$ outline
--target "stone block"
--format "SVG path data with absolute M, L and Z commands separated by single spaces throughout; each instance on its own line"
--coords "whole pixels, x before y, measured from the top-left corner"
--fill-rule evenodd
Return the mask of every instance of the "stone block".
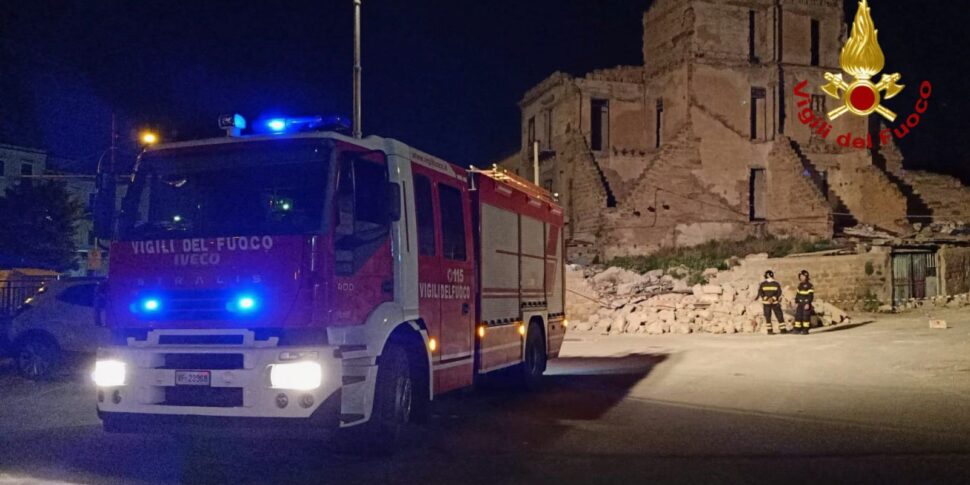
M 718 285 L 704 285 L 702 289 L 703 294 L 710 295 L 721 295 L 724 291 L 723 287 Z
M 629 283 L 623 283 L 618 285 L 615 293 L 619 296 L 627 296 L 631 294 L 637 289 L 638 283 L 634 282 Z
M 700 297 L 699 303 L 708 304 L 708 305 L 718 303 L 720 300 L 720 296 L 716 294 L 705 294 Z
M 682 279 L 678 279 L 680 280 L 675 280 L 671 291 L 678 293 L 689 293 L 692 291 L 690 286 Z

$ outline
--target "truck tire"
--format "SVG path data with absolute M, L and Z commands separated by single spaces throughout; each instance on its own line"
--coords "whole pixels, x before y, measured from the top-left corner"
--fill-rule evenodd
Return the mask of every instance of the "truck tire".
M 538 388 L 540 384 L 542 375 L 546 369 L 547 359 L 546 347 L 540 327 L 534 323 L 529 325 L 525 348 L 523 362 L 519 367 L 519 380 L 522 387 L 527 390 L 534 390 Z
M 380 364 L 377 375 L 373 410 L 369 421 L 363 425 L 360 451 L 379 454 L 390 454 L 401 446 L 413 421 L 416 401 L 415 392 L 417 387 L 407 351 L 401 345 L 391 344 L 384 351 L 379 360 Z
M 60 367 L 62 357 L 60 348 L 56 341 L 51 337 L 43 335 L 27 335 L 19 340 L 14 347 L 14 355 L 18 371 L 22 377 L 33 380 L 49 380 L 53 378 Z

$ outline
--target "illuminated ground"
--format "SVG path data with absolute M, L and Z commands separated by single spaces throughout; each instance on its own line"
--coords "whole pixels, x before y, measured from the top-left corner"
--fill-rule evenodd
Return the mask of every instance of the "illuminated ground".
M 194 454 L 165 437 L 103 436 L 97 425 L 91 391 L 80 374 L 52 383 L 29 383 L 12 376 L 9 369 L 0 370 L 0 485 L 31 479 L 86 483 L 222 482 L 239 483 L 640 483 L 644 481 L 777 483 L 782 480 L 800 482 L 970 482 L 970 311 L 933 314 L 948 320 L 953 329 L 928 330 L 924 313 L 882 317 L 876 322 L 834 328 L 811 336 L 665 336 L 661 337 L 570 335 L 562 359 L 552 366 L 544 390 L 529 396 L 501 388 L 453 396 L 439 403 L 416 448 L 389 459 L 334 455 L 315 443 L 287 442 L 211 441 Z

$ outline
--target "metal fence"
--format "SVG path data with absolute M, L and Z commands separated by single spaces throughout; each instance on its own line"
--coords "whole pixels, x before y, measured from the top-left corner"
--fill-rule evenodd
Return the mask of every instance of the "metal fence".
M 10 318 L 21 308 L 29 298 L 37 294 L 47 280 L 47 278 L 38 278 L 31 277 L 27 278 L 19 278 L 12 280 L 0 280 L 0 319 Z

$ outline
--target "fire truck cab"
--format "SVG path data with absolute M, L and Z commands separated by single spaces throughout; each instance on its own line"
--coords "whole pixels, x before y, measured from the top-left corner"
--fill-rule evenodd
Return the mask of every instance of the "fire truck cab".
M 563 211 L 546 191 L 499 169 L 467 170 L 392 139 L 370 136 L 359 140 L 328 131 L 270 133 L 164 144 L 147 149 L 138 160 L 113 233 L 108 279 L 101 299 L 105 325 L 111 329 L 112 345 L 100 349 L 94 372 L 98 413 L 107 432 L 183 431 L 232 425 L 301 431 L 359 427 L 387 442 L 424 413 L 434 396 L 473 384 L 478 376 L 509 367 L 527 384 L 534 384 L 561 347 L 564 333 Z

